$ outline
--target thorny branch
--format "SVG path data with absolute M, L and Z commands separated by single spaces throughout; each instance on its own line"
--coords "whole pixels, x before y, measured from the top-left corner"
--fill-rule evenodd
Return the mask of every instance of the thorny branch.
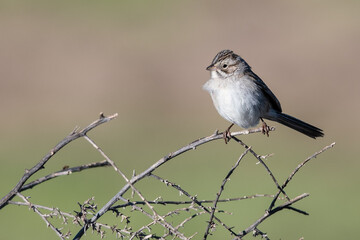
M 246 235 L 250 232 L 252 231 L 261 223 L 266 219 L 277 212 L 278 212 L 289 207 L 291 205 L 303 199 L 304 198 L 309 196 L 309 194 L 308 193 L 304 193 L 300 195 L 275 208 L 270 211 L 266 211 L 264 215 L 254 222 L 254 223 L 244 230 L 240 232 L 239 237 L 242 237 Z
M 254 236 L 259 235 L 263 238 L 269 239 L 266 233 L 259 230 L 258 226 L 265 220 L 274 214 L 285 209 L 292 210 L 298 213 L 307 215 L 309 213 L 291 206 L 295 203 L 310 195 L 305 193 L 291 199 L 284 190 L 297 172 L 309 161 L 336 144 L 334 143 L 317 152 L 300 163 L 281 186 L 270 169 L 256 152 L 235 136 L 261 132 L 262 128 L 231 133 L 232 138 L 246 148 L 225 177 L 214 200 L 198 200 L 196 195 L 190 193 L 176 184 L 153 174 L 155 170 L 172 159 L 190 150 L 194 150 L 199 146 L 214 140 L 222 139 L 224 134 L 216 132 L 210 136 L 198 139 L 183 147 L 163 157 L 141 173 L 128 178 L 93 140 L 87 136 L 87 132 L 98 126 L 115 118 L 117 114 L 106 117 L 102 113 L 99 119 L 80 131 L 75 130 L 58 144 L 37 164 L 32 168 L 26 171 L 24 175 L 18 183 L 0 202 L 0 209 L 9 204 L 28 206 L 34 210 L 61 239 L 68 238 L 71 232 L 64 234 L 47 220 L 48 216 L 41 213 L 39 209 L 50 211 L 50 216 L 60 216 L 66 222 L 68 218 L 72 218 L 74 223 L 83 226 L 73 239 L 80 239 L 88 228 L 99 233 L 101 237 L 105 237 L 105 232 L 102 228 L 110 229 L 119 238 L 159 239 L 172 238 L 189 239 L 193 238 L 197 232 L 187 238 L 180 230 L 186 224 L 202 214 L 208 214 L 209 219 L 204 236 L 205 240 L 217 223 L 224 227 L 236 239 L 240 239 L 252 231 Z M 31 203 L 20 192 L 34 187 L 51 179 L 87 169 L 105 166 L 112 166 L 116 172 L 127 182 L 114 197 L 112 197 L 99 211 L 92 198 L 79 205 L 81 210 L 74 215 L 62 212 L 56 208 L 51 208 Z M 219 199 L 230 177 L 248 152 L 252 154 L 264 167 L 277 187 L 278 191 L 275 195 L 259 194 L 237 198 Z M 62 148 L 74 140 L 81 137 L 85 138 L 106 160 L 71 168 L 67 167 L 59 171 L 40 178 L 25 185 L 26 181 L 35 173 L 43 168 L 47 161 Z M 269 197 L 273 199 L 267 211 L 251 225 L 237 233 L 223 221 L 215 213 L 224 212 L 218 208 L 218 203 L 234 201 L 245 199 L 252 199 L 257 197 Z M 133 185 L 148 177 L 153 177 L 166 185 L 175 189 L 187 197 L 189 201 L 167 200 L 159 200 L 151 201 Z M 129 217 L 119 211 L 129 206 L 133 211 L 137 211 L 150 218 L 150 222 L 141 227 L 136 231 L 131 230 Z M 114 212 L 117 216 L 121 216 L 121 221 L 126 220 L 125 227 L 110 226 L 98 222 L 98 219 L 109 211 Z M 163 214 L 159 214 L 155 207 L 162 205 L 188 205 Z M 185 218 L 176 225 L 168 221 L 168 217 L 191 211 L 196 211 Z M 142 201 L 131 201 L 123 196 L 130 188 Z M 152 232 L 151 228 L 156 225 L 161 225 L 165 230 L 165 234 L 159 236 Z M 285 203 L 275 206 L 281 192 L 284 196 Z M 24 202 L 10 201 L 17 194 Z M 120 205 L 113 206 L 119 200 L 125 202 Z M 151 211 L 147 211 L 140 206 L 145 206 Z M 213 203 L 211 207 L 205 204 Z M 273 131 L 274 127 L 268 130 Z
M 23 176 L 13 189 L 5 196 L 0 200 L 0 210 L 7 205 L 8 201 L 12 199 L 19 191 L 21 188 L 30 177 L 37 172 L 42 169 L 49 159 L 65 146 L 71 142 L 81 137 L 85 136 L 88 132 L 96 127 L 113 119 L 119 115 L 118 114 L 114 114 L 110 116 L 106 117 L 101 113 L 99 119 L 95 121 L 85 128 L 78 132 L 76 128 L 66 137 L 55 146 L 49 153 L 44 156 L 42 160 L 29 170 L 25 170 L 25 174 Z
M 235 198 L 233 198 L 219 199 L 218 202 L 229 202 L 242 200 L 251 199 L 262 197 L 269 197 L 273 199 L 274 195 L 266 194 L 255 194 L 253 195 L 246 196 Z M 158 201 L 147 201 L 151 204 L 164 205 L 187 205 L 193 203 L 193 201 L 160 201 L 156 200 Z M 109 210 L 114 211 L 117 209 L 135 205 L 145 205 L 146 203 L 142 201 L 133 201 L 135 202 L 130 202 L 123 204 L 114 206 L 109 209 Z M 214 203 L 214 200 L 198 200 L 199 203 Z
M 209 142 L 223 138 L 223 133 L 216 132 L 210 136 L 198 139 L 174 152 L 170 153 L 159 160 L 147 169 L 141 173 L 131 178 L 127 184 L 106 204 L 101 208 L 93 218 L 89 220 L 90 223 L 94 222 L 107 212 L 112 206 L 112 205 L 116 203 L 124 193 L 126 193 L 129 188 L 137 182 L 144 178 L 168 161 L 190 150 L 195 150 L 199 146 Z M 257 129 L 254 129 L 237 132 L 232 132 L 230 136 L 245 135 L 253 133 L 258 133 L 262 131 L 262 127 Z M 87 227 L 83 227 L 77 234 L 74 239 L 80 239 L 85 232 Z M 274 131 L 274 128 L 270 128 L 269 131 Z
M 317 157 L 318 155 L 331 148 L 335 146 L 336 143 L 335 142 L 325 147 L 321 150 L 315 153 L 311 156 L 306 159 L 295 168 L 295 169 L 286 180 L 283 184 L 281 188 L 282 189 L 284 189 L 287 185 L 292 179 L 297 172 L 308 162 L 312 159 Z M 268 210 L 270 211 L 274 206 L 277 199 L 280 194 L 280 190 L 275 196 Z
M 189 198 L 193 201 L 193 203 L 197 204 L 201 209 L 210 214 L 211 213 L 210 208 L 203 206 L 203 204 L 197 200 L 197 197 L 195 196 L 190 195 L 188 192 L 183 189 L 178 185 L 173 183 L 158 176 L 151 174 L 151 176 L 167 185 L 168 186 L 172 187 L 181 192 L 181 193 Z M 222 222 L 219 218 L 214 215 L 213 218 L 226 229 L 233 235 L 237 235 L 236 234 L 232 229 L 233 228 L 226 225 L 226 224 Z
M 222 193 L 224 189 L 225 185 L 228 181 L 230 177 L 237 167 L 239 166 L 240 162 L 245 156 L 251 148 L 247 148 L 241 155 L 235 164 L 230 170 L 224 179 L 222 183 L 219 191 L 214 202 L 214 206 L 212 208 L 208 225 L 203 238 L 204 240 L 207 239 L 210 229 L 213 223 L 213 220 L 216 208 L 217 208 L 217 204 Z
M 278 182 L 273 174 L 269 168 L 262 159 L 260 155 L 256 154 L 253 150 L 242 141 L 234 136 L 231 137 L 235 140 L 235 141 L 239 143 L 251 152 L 254 156 L 265 168 L 271 177 L 273 181 L 279 190 L 281 192 L 282 192 L 287 200 L 291 200 L 290 199 L 284 191 L 282 187 L 281 188 Z
M 23 199 L 24 202 L 29 205 L 30 208 L 34 210 L 44 221 L 47 225 L 47 227 L 49 227 L 57 234 L 60 239 L 65 240 L 65 239 L 63 235 L 59 229 L 58 229 L 48 221 L 46 216 L 40 212 L 40 211 L 36 206 L 31 204 L 26 197 L 19 193 L 17 193 L 18 196 Z
M 154 220 L 155 223 L 159 222 L 158 223 L 163 226 L 167 229 L 169 230 L 175 235 L 182 239 L 186 239 L 186 237 L 176 229 L 161 216 L 158 214 L 151 204 L 148 203 L 148 202 L 141 192 L 133 186 L 125 175 L 116 165 L 102 150 L 94 141 L 87 136 L 84 136 L 85 139 L 101 154 L 114 169 L 117 173 L 118 172 L 131 187 L 133 191 L 137 193 L 137 194 L 141 199 L 148 207 L 152 212 L 153 214 L 151 217 L 148 213 L 144 214 Z M 128 200 L 123 198 L 120 199 L 128 203 Z M 137 208 L 136 204 L 135 206 L 134 204 L 134 208 Z M 85 229 L 88 226 L 84 226 Z
M 76 172 L 80 172 L 84 170 L 93 168 L 106 166 L 110 166 L 110 164 L 105 160 L 99 162 L 87 164 L 75 167 L 70 168 L 66 166 L 61 170 L 50 174 L 33 181 L 25 185 L 23 185 L 19 191 L 21 192 L 34 187 L 37 185 L 60 176 L 65 176 Z
M 304 211 L 294 208 L 291 205 L 296 202 L 303 199 L 304 198 L 309 196 L 309 194 L 307 193 L 302 194 L 298 196 L 291 200 L 289 200 L 285 203 L 275 208 L 273 208 L 275 204 L 275 202 L 279 195 L 282 191 L 279 190 L 279 191 L 274 198 L 274 199 L 271 203 L 269 208 L 262 217 L 261 217 L 257 220 L 251 225 L 240 233 L 237 237 L 242 237 L 246 235 L 250 232 L 256 229 L 259 224 L 260 224 L 266 219 L 277 212 L 281 210 L 286 209 L 292 210 L 301 214 L 308 215 L 308 213 Z M 295 169 L 290 175 L 281 188 L 283 190 L 302 166 L 303 166 L 312 159 L 314 158 L 325 151 L 331 148 L 335 145 L 335 141 L 334 143 L 330 144 L 303 161 L 302 163 L 298 165 Z

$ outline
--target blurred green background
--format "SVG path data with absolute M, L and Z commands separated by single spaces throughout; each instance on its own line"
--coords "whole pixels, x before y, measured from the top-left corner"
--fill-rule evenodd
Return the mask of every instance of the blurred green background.
M 231 49 L 246 59 L 256 73 L 262 78 L 278 97 L 285 112 L 322 128 L 325 132 L 324 139 L 312 140 L 281 125 L 270 123 L 278 128 L 268 138 L 259 134 L 240 137 L 259 154 L 275 153 L 267 162 L 280 182 L 284 181 L 297 164 L 326 145 L 336 141 L 337 146 L 312 161 L 298 173 L 287 189 L 292 198 L 307 191 L 311 195 L 294 206 L 311 213 L 309 217 L 285 210 L 266 221 L 258 228 L 267 233 L 271 239 L 332 239 L 357 238 L 359 222 L 359 164 L 357 150 L 360 125 L 358 72 L 360 65 L 360 1 L 353 1 L 113 1 L 0 1 L 0 108 L 2 112 L 0 147 L 0 196 L 7 194 L 23 175 L 25 168 L 31 168 L 58 142 L 76 126 L 84 127 L 97 118 L 100 112 L 107 114 L 120 113 L 117 119 L 98 128 L 89 134 L 130 178 L 134 168 L 139 173 L 165 155 L 200 137 L 212 134 L 215 129 L 224 130 L 229 124 L 217 114 L 209 96 L 201 87 L 210 76 L 205 69 L 219 50 Z M 226 145 L 221 141 L 216 141 L 180 156 L 159 169 L 156 173 L 178 184 L 200 199 L 213 199 L 225 175 L 244 150 L 233 141 Z M 101 208 L 125 183 L 111 168 L 102 168 L 59 178 L 23 193 L 34 203 L 58 207 L 67 213 L 78 209 L 78 204 L 93 196 Z M 10 205 L 0 211 L 0 239 L 57 239 L 55 235 L 36 214 L 24 207 Z M 242 162 L 225 189 L 224 197 L 236 197 L 258 193 L 275 193 L 276 189 L 264 169 L 249 155 Z M 57 154 L 35 178 L 60 169 L 65 165 L 75 166 L 103 159 L 85 140 L 81 139 L 69 145 Z M 219 214 L 228 224 L 236 226 L 237 231 L 246 227 L 263 214 L 269 203 L 270 199 L 258 199 L 219 205 L 234 215 Z M 147 198 L 178 199 L 178 193 L 152 180 L 137 185 Z M 194 239 L 200 239 L 205 229 L 208 216 L 198 217 L 198 224 L 189 224 L 184 232 L 189 236 L 195 232 L 200 234 Z M 211 239 L 230 239 L 219 226 Z M 99 222 L 114 224 L 120 222 L 108 213 Z M 134 217 L 132 221 L 138 228 L 145 220 Z M 64 226 L 64 232 L 77 229 L 70 225 Z M 89 231 L 84 239 L 97 239 Z M 108 231 L 107 239 L 116 238 Z

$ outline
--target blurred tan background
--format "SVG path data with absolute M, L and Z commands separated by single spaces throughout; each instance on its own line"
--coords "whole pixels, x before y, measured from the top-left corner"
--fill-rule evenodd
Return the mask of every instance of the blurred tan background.
M 299 162 L 324 146 L 336 141 L 336 147 L 317 158 L 301 171 L 289 188 L 293 196 L 307 191 L 312 195 L 297 206 L 309 212 L 311 216 L 304 216 L 291 212 L 282 213 L 266 221 L 259 229 L 268 233 L 271 239 L 326 239 L 353 238 L 358 235 L 359 164 L 356 150 L 360 131 L 359 93 L 360 87 L 358 76 L 360 65 L 360 1 L 244 1 L 183 1 L 179 2 L 157 1 L 0 1 L 0 107 L 2 114 L 0 121 L 1 136 L 0 141 L 0 196 L 4 196 L 18 181 L 26 168 L 31 168 L 59 141 L 77 125 L 83 127 L 97 118 L 100 111 L 106 114 L 119 113 L 118 119 L 100 127 L 90 134 L 128 175 L 135 169 L 139 172 L 166 154 L 200 137 L 212 134 L 215 129 L 224 130 L 229 124 L 218 115 L 208 95 L 201 87 L 210 76 L 205 69 L 219 50 L 230 49 L 241 55 L 276 94 L 285 112 L 324 129 L 326 138 L 313 140 L 276 123 L 277 130 L 267 138 L 259 134 L 241 138 L 261 154 L 276 153 L 268 162 L 281 183 Z M 213 198 L 223 177 L 243 150 L 234 143 L 226 145 L 218 141 L 181 157 L 159 171 L 170 179 L 182 182 L 201 198 Z M 70 212 L 78 207 L 76 202 L 81 202 L 94 195 L 100 207 L 118 191 L 123 182 L 109 168 L 58 179 L 27 193 L 35 203 L 59 207 Z M 0 213 L 1 239 L 17 239 L 35 236 L 40 240 L 56 237 L 35 214 L 25 208 L 8 206 Z M 239 174 L 239 179 L 233 178 L 227 191 L 228 197 L 258 193 L 272 193 L 276 190 L 264 170 L 249 156 Z M 65 165 L 74 166 L 102 159 L 84 140 L 70 145 L 57 155 L 37 177 L 56 170 Z M 246 220 L 250 223 L 262 214 L 269 202 L 265 201 L 258 208 L 258 213 Z M 204 226 L 193 231 L 203 232 Z M 208 182 L 209 188 L 202 186 Z

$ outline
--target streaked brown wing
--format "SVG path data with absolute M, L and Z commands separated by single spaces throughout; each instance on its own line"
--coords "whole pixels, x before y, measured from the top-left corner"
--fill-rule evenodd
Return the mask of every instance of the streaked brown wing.
M 268 98 L 271 105 L 273 109 L 277 111 L 282 112 L 281 105 L 279 101 L 273 93 L 261 79 L 261 78 L 256 75 L 250 68 L 245 74 L 246 74 L 252 77 L 255 81 L 255 82 L 263 92 L 266 97 Z

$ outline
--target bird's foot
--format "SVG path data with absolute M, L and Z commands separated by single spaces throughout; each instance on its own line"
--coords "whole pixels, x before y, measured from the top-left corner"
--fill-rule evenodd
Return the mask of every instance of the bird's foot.
M 235 124 L 231 124 L 226 130 L 226 131 L 223 132 L 223 138 L 225 142 L 226 145 L 230 140 L 231 138 L 231 133 L 230 131 L 231 127 Z
M 270 128 L 265 122 L 262 118 L 260 118 L 262 122 L 262 132 L 265 136 L 266 133 L 267 137 L 269 137 Z
M 225 142 L 226 145 L 230 140 L 231 138 L 231 132 L 226 130 L 227 131 L 223 132 L 223 138 Z

